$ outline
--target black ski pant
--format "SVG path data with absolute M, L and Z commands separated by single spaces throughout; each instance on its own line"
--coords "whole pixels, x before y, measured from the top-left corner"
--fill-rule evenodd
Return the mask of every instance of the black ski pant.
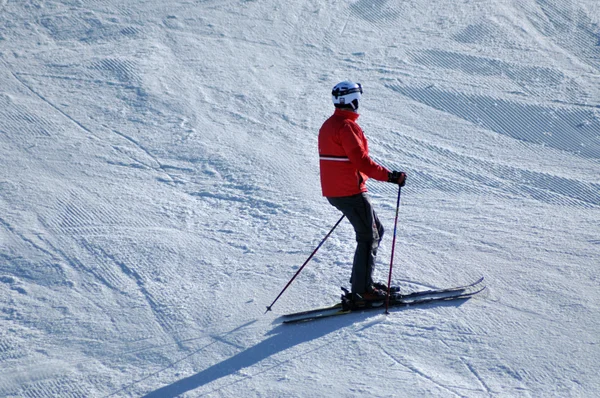
M 328 197 L 328 202 L 342 212 L 350 222 L 354 228 L 356 234 L 357 246 L 354 257 L 352 272 L 350 281 L 351 283 L 352 292 L 362 294 L 369 290 L 373 282 L 372 277 L 376 259 L 377 251 L 380 242 L 383 236 L 384 230 L 377 216 L 372 207 L 370 199 L 367 193 L 362 193 L 357 195 L 342 197 Z

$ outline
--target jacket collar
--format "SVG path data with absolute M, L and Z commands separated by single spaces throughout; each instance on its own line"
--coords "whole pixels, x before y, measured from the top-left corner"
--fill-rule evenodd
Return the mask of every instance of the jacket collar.
M 342 117 L 345 119 L 356 120 L 360 115 L 357 113 L 352 111 L 336 108 L 334 114 L 334 115 Z

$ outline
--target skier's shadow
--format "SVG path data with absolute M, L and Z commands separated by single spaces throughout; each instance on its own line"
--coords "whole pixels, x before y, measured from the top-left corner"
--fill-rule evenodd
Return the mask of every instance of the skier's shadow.
M 267 333 L 268 338 L 257 344 L 231 357 L 196 374 L 150 392 L 144 397 L 174 397 L 202 386 L 256 364 L 278 353 L 300 344 L 321 338 L 333 332 L 356 322 L 356 317 L 341 317 L 337 319 L 331 319 L 326 322 L 316 322 L 292 325 L 280 324 Z M 274 367 L 281 364 L 277 363 Z
M 373 321 L 363 328 L 369 327 L 386 318 L 377 318 L 378 314 L 371 312 L 365 312 L 337 318 L 330 318 L 325 321 L 319 321 L 290 325 L 280 324 L 267 333 L 269 337 L 256 345 L 241 352 L 196 374 L 150 392 L 144 397 L 174 397 L 203 386 L 256 364 L 278 353 L 303 343 L 318 339 L 338 330 L 373 317 Z M 460 306 L 466 300 L 459 300 L 450 302 L 439 302 L 421 305 L 420 309 L 432 306 Z M 413 309 L 415 307 L 397 307 L 389 312 L 396 312 Z M 330 343 L 326 342 L 317 348 L 310 350 L 312 352 Z M 233 383 L 242 381 L 247 378 L 241 378 Z M 273 368 L 282 364 L 278 362 Z M 379 315 L 382 316 L 383 308 Z

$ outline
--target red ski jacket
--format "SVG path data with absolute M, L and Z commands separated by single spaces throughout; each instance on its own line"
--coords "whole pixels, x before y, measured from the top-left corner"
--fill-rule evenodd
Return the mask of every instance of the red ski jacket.
M 369 157 L 367 140 L 362 130 L 355 121 L 360 115 L 351 111 L 336 109 L 334 113 L 322 126 L 319 132 L 318 143 L 320 159 L 320 175 L 323 197 L 338 197 L 355 195 L 367 191 L 366 180 L 370 177 L 380 181 L 387 181 L 389 171 L 375 162 Z

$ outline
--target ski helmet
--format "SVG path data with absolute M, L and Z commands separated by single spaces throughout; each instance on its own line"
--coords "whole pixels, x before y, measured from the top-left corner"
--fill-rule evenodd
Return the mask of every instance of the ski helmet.
M 362 87 L 360 83 L 356 83 L 346 80 L 348 81 L 343 81 L 334 86 L 332 93 L 332 98 L 334 106 L 337 108 L 357 110 L 359 106 L 359 102 L 361 98 L 361 94 L 363 93 Z

